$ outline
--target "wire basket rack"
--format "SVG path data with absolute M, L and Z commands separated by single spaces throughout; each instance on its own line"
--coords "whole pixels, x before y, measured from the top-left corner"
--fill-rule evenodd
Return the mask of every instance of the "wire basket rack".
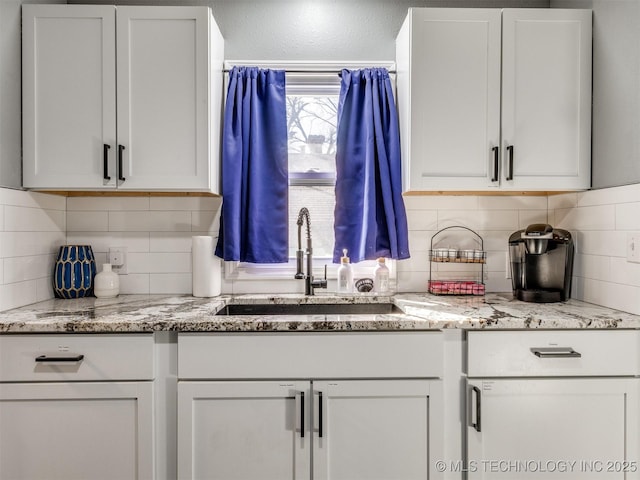
M 485 295 L 484 272 L 484 265 L 486 261 L 486 252 L 484 248 L 482 236 L 465 226 L 451 226 L 442 229 L 435 233 L 431 239 L 429 254 L 430 262 L 428 288 L 429 293 L 440 295 Z M 438 263 L 475 264 L 480 266 L 479 272 L 472 275 L 480 279 L 433 279 L 433 266 L 433 262 Z M 447 233 L 455 233 L 461 238 L 465 240 L 465 244 L 474 248 L 459 248 L 454 245 L 445 245 Z

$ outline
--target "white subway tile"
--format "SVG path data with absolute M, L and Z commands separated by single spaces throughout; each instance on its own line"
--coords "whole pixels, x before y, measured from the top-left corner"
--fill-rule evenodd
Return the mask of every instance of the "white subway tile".
M 589 255 L 596 255 L 618 257 L 626 257 L 626 239 L 627 233 L 622 231 L 618 232 L 614 231 L 580 231 L 578 232 L 572 232 L 574 239 L 577 252 Z
M 640 287 L 619 284 L 590 279 L 585 279 L 581 282 L 582 296 L 582 300 L 591 303 L 635 314 L 640 314 Z
M 149 197 L 144 197 L 136 196 L 134 197 L 69 197 L 67 200 L 67 211 L 132 211 L 149 210 L 150 201 Z
M 585 191 L 578 194 L 578 206 L 601 205 L 627 203 L 640 201 L 640 184 L 634 184 L 630 185 Z
M 181 274 L 177 273 L 163 274 L 152 273 L 150 276 L 150 290 L 152 294 L 192 294 L 192 278 L 191 274 Z
M 180 253 L 132 253 L 128 255 L 128 271 L 132 273 L 187 273 L 191 272 L 191 253 L 178 252 Z
M 4 259 L 0 259 L 0 285 L 4 284 Z
M 507 279 L 504 272 L 488 272 L 487 277 L 485 281 L 485 289 L 487 293 L 491 292 L 492 293 L 512 292 L 512 279 Z
M 506 272 L 507 268 L 507 258 L 508 254 L 506 250 L 504 251 L 491 251 L 487 252 L 487 261 L 484 268 L 488 272 Z
M 605 281 L 611 281 L 611 258 L 607 256 L 587 255 L 577 254 L 574 258 L 574 268 L 573 272 L 574 276 L 600 280 Z
M 122 212 L 109 212 L 109 231 L 134 231 L 141 232 L 164 231 L 191 231 L 191 212 L 176 211 Z
M 211 235 L 217 237 L 219 233 L 219 226 L 220 216 L 219 212 L 209 211 L 195 211 L 191 213 L 191 230 L 194 232 L 207 232 Z
M 482 230 L 477 233 L 482 237 L 485 251 L 508 251 L 508 244 L 510 235 L 516 231 L 514 230 L 496 230 L 486 231 Z
M 217 211 L 221 208 L 222 201 L 222 197 L 189 197 L 178 196 L 174 197 L 151 197 L 150 202 L 150 210 L 171 210 L 194 211 Z
M 528 226 L 532 224 L 541 223 L 548 223 L 548 219 L 547 210 L 521 210 L 518 212 L 519 218 L 519 228 L 524 229 Z
M 397 289 L 399 293 L 427 292 L 429 272 L 418 272 L 412 271 L 410 272 L 399 272 L 398 275 Z
M 42 232 L 64 232 L 66 224 L 65 219 L 65 212 L 60 210 L 43 210 L 35 208 L 10 206 L 4 206 L 4 231 L 19 231 Z
M 433 231 L 413 231 L 411 229 L 408 233 L 409 245 L 410 253 L 412 254 L 423 251 L 429 251 L 432 236 L 437 232 Z
M 430 256 L 428 251 L 416 251 L 411 253 L 411 258 L 403 260 L 397 262 L 397 268 L 398 272 L 415 271 L 420 271 L 424 272 L 429 270 L 429 260 Z
M 3 257 L 14 257 L 36 255 L 57 254 L 60 246 L 67 243 L 64 232 L 2 232 L 0 235 L 0 251 Z
M 448 226 L 457 225 L 465 226 L 475 231 L 482 230 L 518 230 L 518 211 L 514 210 L 501 210 L 451 211 L 440 210 L 438 213 L 438 227 L 443 228 Z
M 73 211 L 67 211 L 67 232 L 107 232 L 109 227 L 108 212 L 104 211 L 93 211 L 89 212 Z
M 437 230 L 438 215 L 436 210 L 409 210 L 407 213 L 407 217 L 408 229 L 412 231 L 432 231 Z
M 194 236 L 194 232 L 151 232 L 150 235 L 149 252 L 191 252 L 192 246 L 192 236 Z M 207 234 L 201 234 L 205 236 Z
M 560 209 L 573 208 L 578 205 L 578 193 L 566 193 L 564 194 L 550 195 L 548 198 L 548 206 L 549 210 Z
M 120 285 L 120 294 L 150 294 L 150 276 L 148 273 L 140 274 L 119 275 Z
M 99 252 L 108 252 L 110 247 L 126 247 L 129 253 L 142 252 L 148 252 L 150 243 L 149 232 L 70 232 L 67 236 L 67 243 L 72 244 L 86 244 L 91 245 L 95 255 Z
M 4 311 L 9 309 L 16 308 L 34 303 L 38 300 L 37 291 L 37 282 L 33 280 L 16 283 L 11 283 L 0 285 L 0 310 Z
M 478 209 L 483 210 L 547 210 L 548 201 L 546 196 L 478 196 Z
M 615 230 L 615 206 L 611 205 L 603 205 L 599 206 L 580 207 L 572 209 L 555 209 L 555 223 L 554 227 L 570 230 Z
M 632 203 L 626 203 L 615 205 L 615 224 L 616 230 L 640 230 L 640 201 Z
M 55 255 L 40 255 L 36 256 L 31 256 L 7 258 L 4 259 L 4 283 L 14 283 L 46 277 L 51 277 L 53 271 L 53 267 L 55 259 Z
M 36 192 L 26 191 L 4 188 L 0 188 L 0 204 L 5 205 L 33 208 L 47 210 L 60 210 L 64 211 L 66 208 L 66 197 L 61 195 L 47 194 Z
M 44 278 L 36 279 L 36 301 L 38 302 L 47 300 L 51 299 L 55 297 L 52 284 L 52 280 L 49 276 L 49 278 Z
M 619 258 L 614 257 L 610 258 L 611 266 L 611 274 L 609 279 L 611 282 L 623 284 L 640 287 L 640 264 L 638 263 L 627 262 L 625 258 Z M 640 304 L 640 296 L 636 299 Z

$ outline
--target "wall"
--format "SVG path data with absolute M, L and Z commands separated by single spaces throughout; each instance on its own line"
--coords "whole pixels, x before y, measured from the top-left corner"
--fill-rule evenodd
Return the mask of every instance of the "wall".
M 592 187 L 597 188 L 640 183 L 640 27 L 640 0 L 551 0 L 551 6 L 555 8 L 593 8 L 593 88 Z
M 51 274 L 59 246 L 65 243 L 66 218 L 65 211 L 66 200 L 64 197 L 0 188 L 0 311 L 52 298 Z
M 356 60 L 387 61 L 395 59 L 395 38 L 409 7 L 532 7 L 549 8 L 549 0 L 357 0 L 347 1 L 325 0 L 190 0 L 186 1 L 170 0 L 71 0 L 67 3 L 133 4 L 176 5 L 210 5 L 225 40 L 225 58 L 237 60 L 286 61 L 343 61 Z
M 577 251 L 575 260 L 573 294 L 574 298 L 634 313 L 640 315 L 640 264 L 626 262 L 627 235 L 632 231 L 640 232 L 640 184 L 578 193 L 572 193 L 549 197 L 549 219 L 554 225 L 577 233 Z

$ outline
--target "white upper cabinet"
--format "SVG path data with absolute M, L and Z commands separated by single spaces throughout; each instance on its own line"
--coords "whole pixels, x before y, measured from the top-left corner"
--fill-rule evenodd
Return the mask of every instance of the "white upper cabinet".
M 131 7 L 64 5 L 35 6 L 23 5 L 23 94 L 24 188 L 155 191 L 195 191 L 218 192 L 219 134 L 221 113 L 223 40 L 208 7 Z
M 502 104 L 502 154 L 503 188 L 560 190 L 565 189 L 588 189 L 590 185 L 591 141 L 592 16 L 591 10 L 525 9 L 507 9 L 503 11 Z
M 590 188 L 591 77 L 591 10 L 523 9 L 460 9 L 412 8 L 397 37 L 397 84 L 403 158 L 404 191 L 453 190 L 561 190 Z

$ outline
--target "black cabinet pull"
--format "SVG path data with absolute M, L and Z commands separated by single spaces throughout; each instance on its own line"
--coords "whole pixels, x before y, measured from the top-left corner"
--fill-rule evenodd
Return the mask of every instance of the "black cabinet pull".
M 476 399 L 475 405 L 476 409 L 476 422 L 470 422 L 470 426 L 474 428 L 477 432 L 481 432 L 481 393 L 480 389 L 476 386 L 472 386 L 472 393 L 475 393 Z
M 122 145 L 118 145 L 118 178 L 120 181 L 124 181 L 127 179 L 122 175 L 123 169 L 123 151 L 126 148 Z
M 318 393 L 319 401 L 319 412 L 318 419 L 319 423 L 318 432 L 319 438 L 323 438 L 323 394 L 320 390 Z
M 493 175 L 491 181 L 493 182 L 497 182 L 499 178 L 498 179 L 499 169 L 499 147 L 495 145 L 492 149 L 494 156 Z
M 103 148 L 103 176 L 104 180 L 109 181 L 111 180 L 111 178 L 108 174 L 108 150 L 110 149 L 110 145 L 104 143 Z
M 507 145 L 508 157 L 508 170 L 506 180 L 509 181 L 513 180 L 514 155 L 514 147 L 513 145 L 509 145 L 508 147 Z
M 305 425 L 305 407 L 304 409 L 305 401 L 305 396 L 304 392 L 300 392 L 301 405 L 300 406 L 300 437 L 304 439 Z
M 35 358 L 35 361 L 40 363 L 53 362 L 79 362 L 84 359 L 84 355 L 81 354 L 73 356 L 52 356 L 42 355 Z

